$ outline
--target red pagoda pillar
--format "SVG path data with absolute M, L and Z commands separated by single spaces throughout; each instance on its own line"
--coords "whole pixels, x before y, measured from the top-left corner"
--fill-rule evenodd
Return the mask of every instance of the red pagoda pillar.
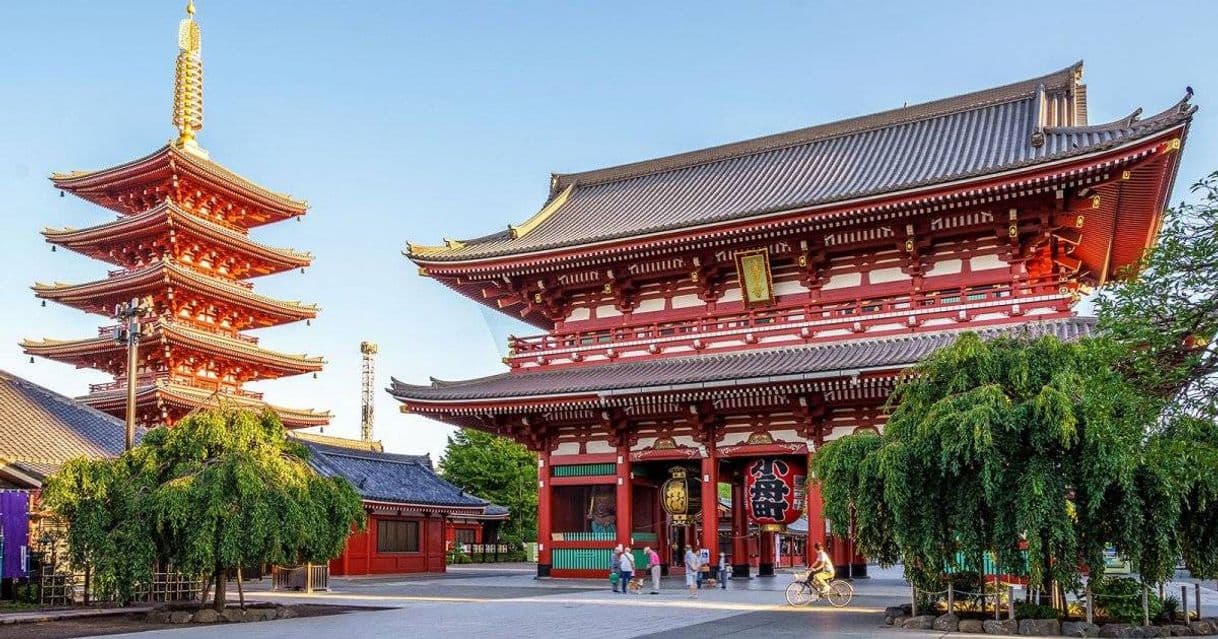
M 632 522 L 633 506 L 632 501 L 633 483 L 631 477 L 631 469 L 629 444 L 618 446 L 617 451 L 616 478 L 616 506 L 615 515 L 617 543 L 622 544 L 628 551 L 632 546 Z
M 751 568 L 748 554 L 749 548 L 747 533 L 747 515 L 744 500 L 744 483 L 737 478 L 732 484 L 731 496 L 732 500 L 731 510 L 732 532 L 732 565 L 733 575 L 742 578 L 750 578 Z
M 552 495 L 550 461 L 550 454 L 548 450 L 539 453 L 538 476 L 538 532 L 537 536 L 538 548 L 537 577 L 549 577 L 552 564 L 552 553 L 551 549 L 552 535 Z
M 709 552 L 711 566 L 717 566 L 719 561 L 718 536 L 718 460 L 714 455 L 713 448 L 709 447 L 708 456 L 701 460 L 701 473 L 702 489 L 701 493 L 703 521 L 701 547 Z

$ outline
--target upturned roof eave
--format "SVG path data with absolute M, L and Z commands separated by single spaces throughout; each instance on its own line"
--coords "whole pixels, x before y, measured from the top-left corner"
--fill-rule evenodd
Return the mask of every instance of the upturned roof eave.
M 289 195 L 276 192 L 261 186 L 213 160 L 201 158 L 182 151 L 172 144 L 166 144 L 148 155 L 125 163 L 102 169 L 53 173 L 49 178 L 56 187 L 88 199 L 86 195 L 76 192 L 80 190 L 100 186 L 109 182 L 129 179 L 141 173 L 159 167 L 163 161 L 191 168 L 199 174 L 216 180 L 218 186 L 239 189 L 245 195 L 272 210 L 278 211 L 283 218 L 305 215 L 309 206 L 307 201 L 294 199 Z
M 312 260 L 311 254 L 286 248 L 273 247 L 253 240 L 244 234 L 233 231 L 215 223 L 187 212 L 171 201 L 167 201 L 143 213 L 79 229 L 66 229 L 46 228 L 41 232 L 47 242 L 80 252 L 99 242 L 113 242 L 115 234 L 126 230 L 129 235 L 137 235 L 143 229 L 173 228 L 175 223 L 187 226 L 197 233 L 208 235 L 210 239 L 226 243 L 238 250 L 262 257 L 265 261 L 278 263 L 280 271 L 309 266 Z

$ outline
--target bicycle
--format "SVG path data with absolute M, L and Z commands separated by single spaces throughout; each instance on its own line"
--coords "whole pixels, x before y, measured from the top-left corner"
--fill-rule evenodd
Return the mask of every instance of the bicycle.
M 854 593 L 852 585 L 847 581 L 839 579 L 830 580 L 823 591 L 818 590 L 811 582 L 810 572 L 801 579 L 797 579 L 787 586 L 785 595 L 787 603 L 792 606 L 796 607 L 809 605 L 823 597 L 832 605 L 839 608 L 848 605 L 852 599 Z

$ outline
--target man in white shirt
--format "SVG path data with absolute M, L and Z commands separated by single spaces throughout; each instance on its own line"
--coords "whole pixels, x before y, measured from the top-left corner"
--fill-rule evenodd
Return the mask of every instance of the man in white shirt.
M 692 547 L 688 547 L 685 554 L 684 559 L 685 578 L 689 593 L 689 598 L 698 598 L 698 579 L 700 571 L 701 563 L 699 555 Z

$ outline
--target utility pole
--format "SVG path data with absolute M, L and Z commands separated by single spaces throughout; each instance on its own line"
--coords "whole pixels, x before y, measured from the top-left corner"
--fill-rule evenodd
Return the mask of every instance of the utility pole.
M 375 392 L 375 356 L 379 350 L 377 344 L 368 341 L 364 341 L 359 345 L 362 356 L 362 371 L 361 380 L 362 384 L 361 405 L 361 440 L 366 441 L 372 441 L 373 437 L 374 406 Z
M 116 341 L 126 346 L 127 350 L 126 384 L 127 392 L 126 415 L 125 450 L 131 450 L 134 444 L 136 413 L 136 401 L 138 358 L 138 348 L 141 335 L 141 319 L 151 314 L 153 310 L 152 297 L 143 298 L 134 298 L 129 302 L 116 305 L 114 314 L 116 319 L 125 325 L 115 334 Z

